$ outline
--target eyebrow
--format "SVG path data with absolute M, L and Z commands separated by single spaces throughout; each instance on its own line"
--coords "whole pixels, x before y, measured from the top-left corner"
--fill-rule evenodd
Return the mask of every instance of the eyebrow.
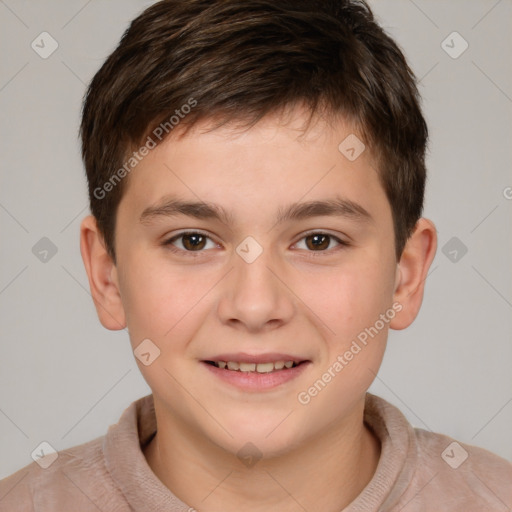
M 359 222 L 366 222 L 374 220 L 369 212 L 359 204 L 339 197 L 334 199 L 317 200 L 292 204 L 278 209 L 275 224 L 293 220 L 301 220 L 313 217 L 324 216 L 344 217 Z M 140 216 L 140 222 L 146 224 L 159 217 L 170 217 L 183 215 L 199 219 L 214 219 L 228 225 L 233 224 L 233 215 L 221 206 L 213 203 L 184 201 L 174 197 L 167 197 L 155 205 L 147 207 Z

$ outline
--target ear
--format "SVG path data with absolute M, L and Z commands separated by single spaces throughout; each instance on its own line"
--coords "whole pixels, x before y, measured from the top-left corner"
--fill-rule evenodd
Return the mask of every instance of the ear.
M 120 330 L 126 327 L 126 321 L 125 314 L 121 299 L 117 277 L 117 269 L 106 249 L 103 238 L 99 230 L 94 216 L 90 215 L 83 219 L 80 229 L 80 248 L 83 260 L 88 277 L 91 293 L 97 312 L 100 321 L 104 327 L 110 330 Z
M 401 304 L 402 308 L 390 323 L 390 328 L 399 330 L 408 327 L 415 319 L 420 309 L 422 303 L 426 277 L 431 264 L 434 258 L 437 246 L 437 233 L 434 225 L 429 219 L 421 218 L 417 223 L 414 231 L 405 246 L 398 264 L 394 301 Z

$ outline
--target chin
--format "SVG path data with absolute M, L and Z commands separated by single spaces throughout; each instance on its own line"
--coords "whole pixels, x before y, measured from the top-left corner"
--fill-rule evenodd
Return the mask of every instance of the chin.
M 226 429 L 233 437 L 226 435 L 214 441 L 225 450 L 240 458 L 247 451 L 250 455 L 253 450 L 255 456 L 262 457 L 266 459 L 280 456 L 289 452 L 293 446 L 299 445 L 304 433 L 297 428 L 302 422 L 291 409 L 288 411 L 270 412 L 266 414 L 256 411 L 252 414 L 246 414 L 229 418 L 219 419 Z

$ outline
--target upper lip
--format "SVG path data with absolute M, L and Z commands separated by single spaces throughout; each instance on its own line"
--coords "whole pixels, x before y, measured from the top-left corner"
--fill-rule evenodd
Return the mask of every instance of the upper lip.
M 258 363 L 266 363 L 280 361 L 292 361 L 297 363 L 305 361 L 307 360 L 299 356 L 295 356 L 290 354 L 278 353 L 265 353 L 259 354 L 237 353 L 229 353 L 225 354 L 219 354 L 203 360 L 206 361 L 212 361 L 216 362 L 220 361 L 229 362 Z

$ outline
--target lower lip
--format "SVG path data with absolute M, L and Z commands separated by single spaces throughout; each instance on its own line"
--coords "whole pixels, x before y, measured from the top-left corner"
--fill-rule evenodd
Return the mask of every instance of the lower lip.
M 290 368 L 266 373 L 234 371 L 225 369 L 221 369 L 216 366 L 203 362 L 201 363 L 214 375 L 226 382 L 239 388 L 244 391 L 261 391 L 270 390 L 290 381 L 299 376 L 311 362 L 305 361 L 297 366 Z

